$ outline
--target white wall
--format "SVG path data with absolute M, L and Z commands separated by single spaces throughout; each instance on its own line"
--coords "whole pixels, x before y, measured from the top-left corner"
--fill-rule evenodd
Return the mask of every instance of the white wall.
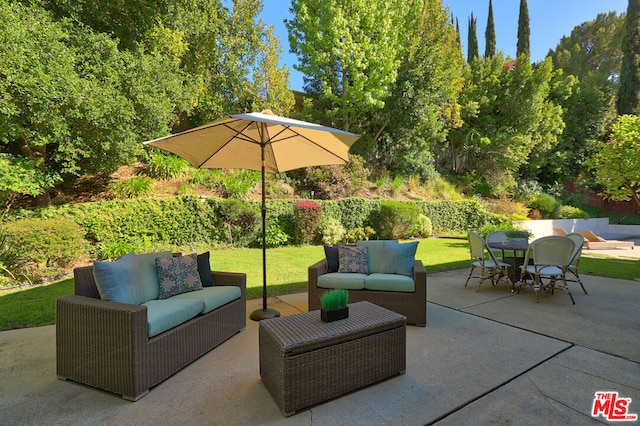
M 623 225 L 609 225 L 609 218 L 592 218 L 588 219 L 556 219 L 538 220 L 520 221 L 519 224 L 533 233 L 532 239 L 534 239 L 550 235 L 554 235 L 553 228 L 560 228 L 564 230 L 568 233 L 577 232 L 580 230 L 590 230 L 597 234 L 625 233 L 626 234 L 640 235 L 640 231 L 636 230 L 627 230 L 627 232 L 621 232 L 611 229 L 612 227 L 625 226 Z M 636 229 L 640 227 L 635 226 Z

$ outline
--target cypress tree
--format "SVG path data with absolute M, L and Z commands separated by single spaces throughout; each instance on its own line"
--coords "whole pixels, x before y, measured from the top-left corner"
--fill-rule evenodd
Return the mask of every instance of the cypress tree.
M 618 91 L 617 107 L 619 115 L 628 114 L 639 114 L 639 110 L 640 74 L 639 62 L 640 60 L 640 0 L 629 0 L 628 5 L 625 23 L 625 32 L 622 47 L 623 57 L 621 65 L 620 83 Z
M 530 29 L 528 9 L 526 0 L 520 0 L 520 6 L 517 39 L 517 50 L 516 55 L 519 56 L 523 54 L 530 56 Z
M 485 33 L 485 43 L 486 41 L 485 49 L 485 57 L 490 58 L 495 57 L 496 43 L 496 37 L 494 21 L 492 5 L 492 0 L 489 0 L 489 7 L 487 25 Z
M 469 21 L 468 30 L 468 47 L 467 62 L 472 62 L 474 58 L 477 58 L 479 54 L 477 34 L 476 31 L 476 19 L 472 13 Z

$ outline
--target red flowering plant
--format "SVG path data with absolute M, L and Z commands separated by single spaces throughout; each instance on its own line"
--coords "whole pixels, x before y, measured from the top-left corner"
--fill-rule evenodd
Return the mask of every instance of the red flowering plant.
M 307 244 L 313 241 L 317 233 L 322 217 L 322 206 L 312 201 L 300 201 L 295 204 L 294 216 L 295 220 L 294 239 L 297 244 Z

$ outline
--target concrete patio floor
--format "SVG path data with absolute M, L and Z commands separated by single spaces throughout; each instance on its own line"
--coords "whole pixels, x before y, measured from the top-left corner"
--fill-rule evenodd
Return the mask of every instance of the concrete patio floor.
M 520 294 L 508 293 L 504 284 L 493 287 L 486 281 L 477 294 L 474 283 L 464 287 L 467 269 L 428 275 L 428 315 L 427 328 L 407 326 L 407 373 L 299 412 L 285 418 L 260 380 L 258 361 L 258 324 L 248 319 L 245 330 L 151 390 L 147 396 L 134 403 L 123 400 L 119 396 L 76 383 L 57 380 L 55 372 L 55 326 L 0 332 L 0 425 L 65 425 L 88 424 L 117 425 L 417 425 L 431 424 L 452 425 L 514 424 L 523 425 L 579 425 L 607 423 L 604 417 L 592 418 L 591 413 L 595 391 L 617 391 L 620 397 L 631 398 L 629 413 L 640 414 L 640 282 L 586 276 L 582 278 L 589 295 L 584 295 L 578 285 L 572 286 L 576 306 L 562 291 L 550 296 L 541 292 L 540 303 L 536 305 L 532 289 L 526 289 Z M 269 305 L 286 315 L 307 311 L 306 292 L 269 299 Z M 261 306 L 261 300 L 250 300 L 247 312 Z

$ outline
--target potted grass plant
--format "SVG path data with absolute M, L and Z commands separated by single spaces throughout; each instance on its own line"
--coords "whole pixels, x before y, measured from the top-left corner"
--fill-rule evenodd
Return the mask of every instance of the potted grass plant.
M 531 234 L 528 230 L 518 229 L 514 229 L 510 230 L 505 231 L 506 236 L 509 240 L 510 243 L 515 244 L 521 243 L 526 245 Z
M 321 317 L 322 321 L 329 322 L 347 318 L 349 313 L 348 306 L 348 291 L 341 289 L 336 289 L 324 293 L 320 298 L 321 304 Z

